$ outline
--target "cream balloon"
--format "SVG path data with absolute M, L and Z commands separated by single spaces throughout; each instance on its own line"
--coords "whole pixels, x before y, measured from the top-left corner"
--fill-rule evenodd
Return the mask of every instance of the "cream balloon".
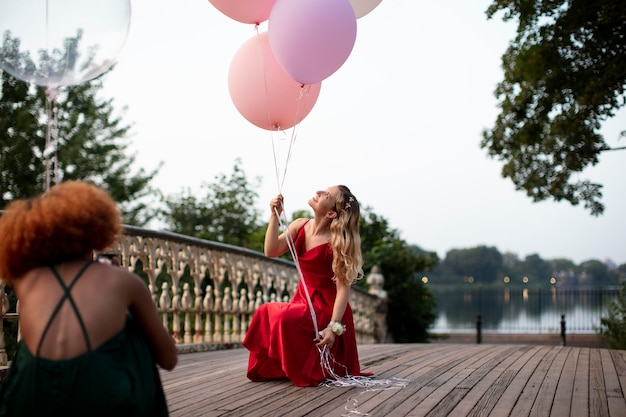
M 353 8 L 357 19 L 364 16 L 370 12 L 380 4 L 382 0 L 349 0 L 349 1 Z

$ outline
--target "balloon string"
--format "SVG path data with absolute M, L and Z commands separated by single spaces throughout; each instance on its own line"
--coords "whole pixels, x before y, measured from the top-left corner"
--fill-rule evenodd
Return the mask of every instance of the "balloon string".
M 274 159 L 276 175 L 276 179 L 279 191 L 279 193 L 283 193 L 284 184 L 287 174 L 289 163 L 292 157 L 293 153 L 294 146 L 297 138 L 297 130 L 298 124 L 292 128 L 292 129 L 284 165 L 282 176 L 278 168 L 280 156 L 280 150 L 278 146 L 277 148 L 276 142 L 281 140 L 281 137 L 276 138 L 275 135 L 272 135 L 272 143 L 274 155 Z M 283 136 L 287 135 L 282 131 L 280 132 L 276 132 Z
M 44 152 L 44 159 L 46 168 L 45 183 L 46 190 L 50 189 L 52 181 L 56 184 L 60 183 L 60 172 L 58 160 L 58 111 L 56 103 L 58 92 L 55 88 L 46 88 L 46 103 L 47 121 L 46 140 Z
M 337 362 L 327 346 L 319 347 L 321 366 L 322 370 L 326 372 L 326 380 L 319 384 L 319 386 L 332 387 L 360 387 L 364 389 L 355 396 L 357 397 L 367 392 L 371 392 L 405 388 L 411 380 L 408 379 L 395 377 L 383 379 L 376 379 L 366 376 L 352 376 L 348 374 L 347 367 Z M 347 405 L 343 408 L 347 411 L 341 417 L 348 417 L 356 415 L 365 416 L 369 414 L 358 411 L 358 401 L 356 397 L 352 397 L 347 400 Z M 340 375 L 334 370 L 338 368 L 343 369 L 345 375 Z
M 46 43 L 45 58 L 45 64 L 44 75 L 46 79 L 49 79 L 50 73 L 50 69 L 49 36 L 49 2 L 50 1 L 46 0 L 45 24 Z
M 283 204 L 281 208 L 282 215 L 279 215 L 277 210 L 275 210 L 279 223 L 280 230 L 285 234 L 288 247 L 292 257 L 305 293 L 314 328 L 314 340 L 319 339 L 319 331 L 317 322 L 317 318 L 303 274 L 301 268 L 298 256 L 296 251 L 294 238 L 291 233 L 288 227 L 288 221 L 286 217 L 286 211 Z M 293 152 L 294 146 L 297 136 L 297 123 L 292 130 L 282 175 L 282 179 L 279 170 L 279 162 L 280 158 L 279 151 L 273 134 L 272 136 L 272 142 L 274 161 L 274 165 L 279 193 L 282 194 L 288 166 Z M 268 107 L 268 118 L 269 116 L 269 104 Z M 279 132 L 284 135 L 284 131 Z M 266 90 L 266 98 L 267 96 L 267 88 Z
M 299 127 L 300 123 L 295 123 L 292 129 L 290 142 L 287 155 L 281 182 L 279 184 L 279 189 L 281 193 L 287 173 L 288 162 L 289 162 L 292 156 L 293 149 L 297 136 L 297 131 Z M 308 88 L 306 89 L 307 93 L 305 95 L 305 87 L 303 84 L 300 89 L 297 108 L 296 112 L 295 121 L 297 121 L 299 116 L 300 110 L 302 106 L 303 97 L 308 94 Z
M 317 323 L 317 317 L 310 296 L 308 288 L 301 269 L 297 253 L 295 247 L 295 242 L 286 222 L 285 210 L 283 206 L 282 216 L 278 214 L 277 208 L 274 209 L 279 221 L 279 226 L 285 235 L 289 250 L 294 260 L 299 277 L 299 278 L 302 283 L 307 301 L 313 324 L 314 330 L 314 340 L 318 340 L 319 336 L 319 329 Z

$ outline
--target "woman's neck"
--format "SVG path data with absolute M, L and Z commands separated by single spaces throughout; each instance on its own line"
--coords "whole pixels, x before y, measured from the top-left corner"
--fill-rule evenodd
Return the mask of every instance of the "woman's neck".
M 312 234 L 317 236 L 329 234 L 330 232 L 330 220 L 324 216 L 320 216 L 312 219 L 311 226 Z

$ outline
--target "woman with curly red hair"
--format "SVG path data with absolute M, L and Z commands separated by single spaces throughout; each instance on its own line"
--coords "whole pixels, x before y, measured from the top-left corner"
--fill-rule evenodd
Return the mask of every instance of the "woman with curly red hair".
M 8 373 L 0 386 L 0 415 L 109 415 L 139 416 L 168 415 L 167 406 L 155 363 L 168 370 L 172 370 L 178 361 L 174 342 L 161 323 L 147 287 L 138 276 L 122 268 L 93 261 L 93 254 L 112 245 L 121 229 L 121 218 L 115 203 L 106 192 L 85 182 L 72 181 L 56 185 L 39 197 L 14 201 L 0 218 L 0 278 L 14 290 L 20 304 L 19 315 L 21 341 Z

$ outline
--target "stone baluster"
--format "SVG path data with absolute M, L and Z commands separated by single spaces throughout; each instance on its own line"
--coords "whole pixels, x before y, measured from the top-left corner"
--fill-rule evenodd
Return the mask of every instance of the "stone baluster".
M 189 284 L 185 283 L 183 286 L 183 295 L 181 300 L 182 310 L 184 313 L 184 326 L 183 331 L 184 337 L 183 339 L 184 343 L 192 343 L 192 330 L 191 325 L 192 303 L 192 299 Z
M 240 289 L 239 305 L 238 309 L 241 317 L 240 323 L 239 341 L 243 341 L 245 337 L 249 323 L 249 313 L 248 315 L 249 307 L 249 302 L 246 288 Z
M 213 314 L 214 302 L 212 286 L 208 285 L 206 288 L 206 293 L 203 301 L 203 305 L 205 313 L 205 325 L 204 342 L 209 343 L 213 341 Z
M 202 343 L 202 312 L 203 303 L 200 285 L 199 283 L 194 286 L 195 298 L 194 305 L 195 319 L 194 330 L 193 343 Z
M 261 288 L 262 288 L 262 300 L 258 300 L 257 299 L 257 303 L 260 301 L 261 305 L 263 303 L 269 302 L 269 292 L 271 287 L 271 283 L 270 274 L 272 273 L 272 269 L 267 273 L 262 275 L 261 279 L 259 283 Z
M 213 340 L 216 343 L 224 343 L 222 330 L 223 329 L 222 324 L 222 299 L 219 293 L 219 289 L 216 287 L 215 292 L 214 312 L 215 322 Z
M 161 310 L 162 317 L 162 321 L 165 328 L 169 330 L 169 313 L 168 313 L 171 309 L 171 300 L 168 289 L 169 285 L 167 282 L 163 282 L 161 289 L 162 289 L 161 294 L 159 301 L 159 306 Z
M 180 324 L 181 299 L 180 295 L 180 291 L 177 285 L 173 283 L 172 288 L 172 293 L 173 293 L 171 309 L 172 313 L 172 336 L 177 343 L 182 343 Z
M 183 322 L 183 313 L 184 315 L 182 304 L 182 289 L 180 286 L 180 279 L 184 273 L 185 269 L 184 261 L 186 260 L 185 253 L 180 244 L 174 244 L 169 249 L 170 259 L 168 259 L 169 271 L 168 270 L 172 282 L 171 286 L 173 295 L 172 302 L 172 322 L 173 320 L 172 330 L 173 336 L 177 343 L 183 343 L 183 332 L 181 329 L 181 325 Z
M 232 327 L 232 336 L 233 342 L 241 342 L 240 334 L 240 323 L 241 315 L 239 309 L 239 297 L 240 293 L 232 289 L 232 322 L 233 322 Z
M 156 290 L 154 285 L 150 284 L 148 284 L 148 288 L 152 299 L 155 306 L 158 306 L 159 304 L 157 301 L 157 295 Z
M 224 323 L 224 329 L 223 333 L 224 339 L 221 341 L 227 343 L 232 343 L 232 331 L 231 327 L 232 307 L 233 306 L 230 288 L 224 288 L 224 297 L 222 301 L 222 307 Z

